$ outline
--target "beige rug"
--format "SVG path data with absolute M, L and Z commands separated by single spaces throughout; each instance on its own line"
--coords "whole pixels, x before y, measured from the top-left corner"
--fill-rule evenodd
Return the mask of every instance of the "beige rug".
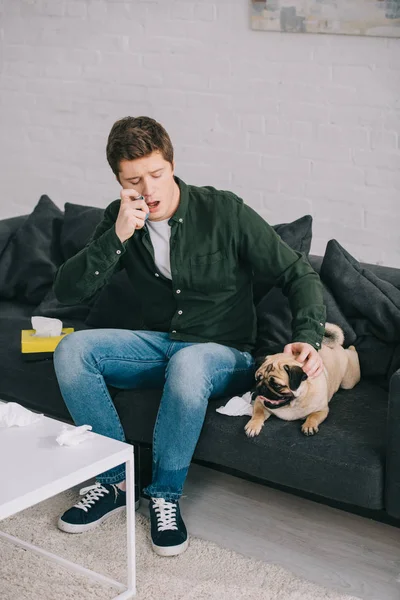
M 201 539 L 192 538 L 188 551 L 179 557 L 161 558 L 154 554 L 150 544 L 148 520 L 140 514 L 136 514 L 137 582 L 137 600 L 358 600 L 351 597 L 327 590 L 295 576 L 279 567 L 248 558 Z M 0 522 L 0 530 L 48 550 L 121 582 L 126 582 L 126 528 L 125 514 L 120 514 L 105 522 L 95 530 L 84 534 L 72 535 L 61 532 L 56 528 L 57 516 L 77 501 L 76 489 L 64 493 Z M 108 600 L 120 593 L 114 588 L 93 582 L 85 577 L 78 576 L 38 555 L 0 539 L 0 600 Z

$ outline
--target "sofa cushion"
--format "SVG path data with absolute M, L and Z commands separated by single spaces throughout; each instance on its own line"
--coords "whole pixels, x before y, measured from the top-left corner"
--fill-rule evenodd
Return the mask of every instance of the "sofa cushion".
M 352 320 L 353 326 L 358 328 L 360 334 L 371 334 L 385 342 L 400 342 L 400 290 L 388 282 L 381 279 L 370 270 L 363 266 L 335 240 L 330 240 L 327 245 L 320 272 L 321 279 L 327 284 L 340 305 L 345 315 Z
M 387 407 L 387 391 L 364 380 L 351 390 L 340 390 L 330 404 L 330 413 L 317 435 L 308 438 L 300 432 L 301 421 L 284 421 L 272 416 L 265 424 L 259 436 L 252 439 L 247 438 L 243 429 L 249 417 L 231 417 L 217 413 L 215 409 L 226 403 L 227 398 L 210 399 L 203 428 L 194 455 L 195 459 L 233 469 L 244 474 L 336 500 L 373 509 L 381 509 L 383 505 L 385 458 L 385 442 Z M 161 394 L 159 390 L 123 391 L 113 390 L 114 402 L 122 421 L 127 438 L 131 441 L 146 444 L 152 444 L 152 433 L 158 411 Z
M 41 301 L 51 285 L 57 268 L 61 261 L 59 238 L 63 215 L 62 211 L 54 204 L 48 196 L 43 195 L 30 215 L 15 232 L 0 256 L 0 298 L 7 299 L 15 299 L 36 305 Z
M 79 252 L 86 244 L 103 215 L 104 209 L 70 203 L 66 202 L 65 207 L 64 218 L 60 233 L 60 244 L 62 259 L 62 263 Z M 72 319 L 84 322 L 89 314 L 90 310 L 98 295 L 84 302 L 73 305 L 65 305 L 58 301 L 51 287 L 38 306 L 33 310 L 33 315 L 43 316 L 53 318 L 60 318 L 65 326 L 69 326 Z
M 100 208 L 70 203 L 65 203 L 64 219 L 61 231 L 61 248 L 64 262 L 79 252 L 88 242 L 96 227 L 103 218 L 104 209 Z
M 378 381 L 381 386 L 388 390 L 389 380 L 393 373 L 400 368 L 400 344 L 387 344 L 383 342 L 378 343 L 378 339 L 371 336 L 364 339 L 361 338 L 357 340 L 357 335 L 342 311 L 340 311 L 345 321 L 354 333 L 357 341 L 351 342 L 345 331 L 345 345 L 352 343 L 356 343 L 362 366 L 363 376 L 368 374 L 368 378 L 374 381 Z M 363 263 L 360 265 L 368 269 L 381 279 L 390 283 L 398 289 L 400 289 L 400 269 L 375 264 Z M 309 260 L 314 269 L 319 273 L 322 265 L 323 257 L 314 255 L 310 255 Z M 329 293 L 330 298 L 337 304 L 332 294 L 324 283 L 325 288 Z M 342 322 L 335 320 L 334 313 L 328 318 L 333 322 Z M 330 309 L 326 298 L 328 315 Z M 368 347 L 372 343 L 373 345 L 372 349 Z
M 228 417 L 215 412 L 216 408 L 226 403 L 228 398 L 210 400 L 203 429 L 194 456 L 198 460 L 216 464 L 268 482 L 273 482 L 337 500 L 373 509 L 381 509 L 384 480 L 387 392 L 363 380 L 352 390 L 340 390 L 330 405 L 331 410 L 328 418 L 321 426 L 320 433 L 309 439 L 300 432 L 300 421 L 287 422 L 271 417 L 258 437 L 250 440 L 245 435 L 243 430 L 247 417 Z M 24 362 L 20 352 L 20 330 L 31 328 L 29 315 L 25 314 L 25 306 L 3 301 L 0 305 L 0 363 L 3 367 L 0 382 L 0 398 L 20 403 L 27 407 L 68 422 L 72 420 L 60 393 L 51 359 L 34 362 Z M 109 387 L 128 440 L 150 445 L 161 396 L 161 390 L 120 390 Z M 86 328 L 76 323 L 76 330 Z
M 273 225 L 273 228 L 286 243 L 292 248 L 297 251 L 308 255 L 311 246 L 312 236 L 312 218 L 310 215 L 306 215 L 292 222 Z
M 400 341 L 400 290 L 392 284 L 377 276 L 373 271 L 362 265 L 335 240 L 330 240 L 327 245 L 320 272 L 321 278 L 328 287 L 356 335 L 354 343 L 359 355 L 362 376 L 367 377 L 384 376 L 389 377 L 393 368 L 393 356 L 396 348 Z
M 383 505 L 387 395 L 382 389 L 363 380 L 352 390 L 340 390 L 330 405 L 330 413 L 317 435 L 309 439 L 300 432 L 300 421 L 286 422 L 273 417 L 267 421 L 259 437 L 248 439 L 243 431 L 248 417 L 230 417 L 216 413 L 216 408 L 226 403 L 228 398 L 210 399 L 203 428 L 193 459 L 216 464 L 265 481 L 276 483 L 343 502 L 373 509 L 381 509 Z M 0 317 L 0 360 L 3 367 L 0 382 L 0 398 L 20 403 L 26 407 L 72 423 L 72 419 L 61 396 L 51 359 L 25 363 L 20 356 L 20 329 L 29 327 L 29 319 L 22 317 L 12 319 Z M 152 443 L 152 435 L 161 397 L 161 390 L 119 390 L 108 386 L 128 440 L 148 445 Z

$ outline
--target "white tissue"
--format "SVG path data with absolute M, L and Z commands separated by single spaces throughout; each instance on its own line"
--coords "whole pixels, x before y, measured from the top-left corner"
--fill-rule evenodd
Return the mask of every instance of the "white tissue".
M 242 397 L 236 396 L 230 399 L 226 405 L 216 409 L 215 411 L 225 415 L 232 416 L 236 416 L 247 415 L 252 416 L 253 412 L 253 406 L 251 403 L 251 392 L 246 392 Z
M 32 335 L 39 337 L 54 337 L 62 335 L 62 321 L 58 319 L 38 316 L 31 317 L 32 328 L 35 329 L 35 333 Z
M 57 436 L 56 440 L 59 445 L 75 446 L 89 438 L 92 434 L 89 432 L 92 430 L 92 426 L 88 425 L 84 425 L 77 427 L 69 428 L 64 425 L 61 433 Z
M 17 403 L 9 402 L 0 404 L 0 427 L 27 426 L 40 421 L 44 415 L 32 412 Z

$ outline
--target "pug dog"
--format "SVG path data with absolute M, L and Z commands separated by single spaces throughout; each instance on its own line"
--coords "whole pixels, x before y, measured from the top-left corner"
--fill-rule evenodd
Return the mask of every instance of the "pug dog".
M 352 389 L 360 380 L 360 367 L 357 351 L 353 345 L 347 349 L 343 349 L 344 335 L 342 330 L 339 326 L 326 322 L 324 336 L 319 353 L 323 362 L 323 372 L 315 378 L 309 379 L 296 358 L 288 354 L 280 353 L 265 357 L 255 374 L 256 388 L 252 395 L 254 401 L 252 417 L 246 425 L 245 430 L 247 436 L 253 437 L 259 434 L 266 420 L 273 414 L 282 419 L 287 420 L 305 419 L 300 430 L 307 436 L 313 435 L 319 431 L 319 425 L 328 417 L 330 400 L 340 387 L 344 389 Z

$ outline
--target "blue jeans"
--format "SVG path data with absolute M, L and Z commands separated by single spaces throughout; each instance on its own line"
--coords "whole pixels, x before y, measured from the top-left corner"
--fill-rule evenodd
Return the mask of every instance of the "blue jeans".
M 164 388 L 153 435 L 153 469 L 152 482 L 143 492 L 151 497 L 162 497 L 168 500 L 176 500 L 181 496 L 188 469 L 202 428 L 209 398 L 242 393 L 252 387 L 254 379 L 254 362 L 250 353 L 215 343 L 193 343 L 172 341 L 167 333 L 113 329 L 94 329 L 74 332 L 61 340 L 54 353 L 54 366 L 62 396 L 76 425 L 89 424 L 94 432 L 125 442 L 124 432 L 106 384 L 122 389 Z M 125 479 L 125 466 L 121 465 L 97 476 L 97 480 L 103 483 L 119 483 Z

